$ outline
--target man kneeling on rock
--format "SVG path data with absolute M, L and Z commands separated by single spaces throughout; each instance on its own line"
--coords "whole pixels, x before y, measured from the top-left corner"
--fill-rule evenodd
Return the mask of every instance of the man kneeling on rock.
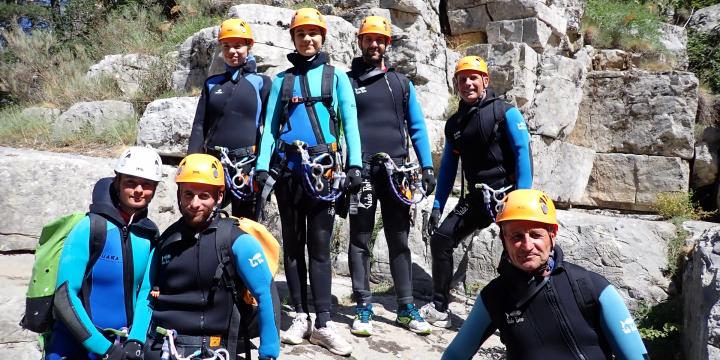
M 504 199 L 496 221 L 500 228 L 500 237 L 507 255 L 503 257 L 498 269 L 499 275 L 481 291 L 469 316 L 441 359 L 471 359 L 483 342 L 498 329 L 509 359 L 610 359 L 612 354 L 618 359 L 649 359 L 647 352 L 632 317 L 617 290 L 602 276 L 570 263 L 563 261 L 563 252 L 556 243 L 558 225 L 554 204 L 547 194 L 537 190 L 520 189 L 512 192 Z

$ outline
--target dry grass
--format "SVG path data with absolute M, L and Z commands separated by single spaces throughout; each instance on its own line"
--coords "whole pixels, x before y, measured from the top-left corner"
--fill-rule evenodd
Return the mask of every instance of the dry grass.
M 485 33 L 475 32 L 476 33 L 471 33 L 456 35 L 447 36 L 446 39 L 447 47 L 456 51 L 462 51 L 474 45 L 478 44 L 487 43 L 487 37 Z

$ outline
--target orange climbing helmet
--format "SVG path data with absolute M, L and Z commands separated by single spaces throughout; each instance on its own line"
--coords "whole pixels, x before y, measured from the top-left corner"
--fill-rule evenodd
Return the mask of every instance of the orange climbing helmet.
M 359 29 L 358 36 L 366 34 L 379 34 L 384 36 L 388 39 L 386 43 L 391 44 L 391 24 L 389 20 L 384 17 L 380 16 L 369 16 L 364 18 L 361 24 Z
M 205 154 L 190 154 L 181 161 L 178 167 L 178 171 L 175 179 L 176 183 L 198 183 L 218 186 L 220 191 L 224 191 L 225 183 L 223 168 L 219 160 L 211 155 Z
M 556 209 L 553 202 L 547 194 L 539 190 L 527 189 L 519 189 L 509 193 L 503 200 L 500 206 L 500 210 L 496 218 L 496 223 L 500 224 L 505 221 L 516 220 L 528 220 L 553 225 L 557 232 L 558 226 L 556 215 Z
M 321 28 L 323 37 L 325 37 L 327 30 L 327 24 L 325 18 L 317 9 L 311 8 L 301 8 L 296 11 L 291 21 L 290 28 L 291 33 L 296 28 L 303 25 L 313 25 L 317 26 Z
M 476 71 L 484 74 L 489 77 L 488 66 L 484 59 L 478 56 L 467 56 L 460 59 L 455 68 L 454 76 L 457 76 L 458 73 L 462 71 L 469 70 Z
M 222 41 L 226 39 L 230 39 L 237 38 L 246 39 L 250 41 L 250 46 L 254 45 L 254 39 L 252 31 L 248 24 L 244 20 L 237 18 L 232 18 L 222 22 L 218 35 L 218 41 Z

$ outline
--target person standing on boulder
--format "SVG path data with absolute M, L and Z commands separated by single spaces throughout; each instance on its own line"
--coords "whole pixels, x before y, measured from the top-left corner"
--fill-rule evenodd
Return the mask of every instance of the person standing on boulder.
M 262 131 L 264 111 L 271 84 L 270 78 L 256 72 L 256 60 L 250 52 L 254 42 L 253 34 L 248 24 L 241 19 L 233 18 L 224 21 L 219 28 L 218 39 L 226 69 L 224 73 L 211 76 L 205 81 L 194 119 L 187 154 L 207 153 L 219 158 L 223 162 L 226 173 L 227 193 L 232 205 L 232 215 L 257 220 L 255 203 L 257 196 L 252 179 L 252 171 L 256 157 L 256 150 Z
M 389 67 L 384 56 L 391 42 L 391 22 L 382 16 L 368 16 L 361 23 L 358 34 L 358 44 L 363 56 L 353 59 L 349 76 L 355 92 L 363 162 L 363 180 L 360 192 L 350 200 L 353 210 L 350 216 L 350 232 L 349 261 L 352 278 L 353 296 L 357 303 L 356 314 L 351 331 L 355 335 L 372 336 L 372 296 L 369 283 L 370 267 L 370 252 L 369 243 L 374 226 L 377 201 L 381 202 L 381 213 L 390 255 L 390 263 L 398 307 L 396 323 L 418 334 L 429 334 L 432 328 L 420 315 L 414 303 L 412 284 L 412 267 L 408 236 L 411 220 L 411 199 L 397 189 L 402 181 L 411 181 L 411 175 L 418 175 L 425 195 L 431 194 L 435 186 L 435 180 L 429 142 L 423 114 L 412 83 L 408 78 Z M 396 170 L 409 164 L 409 146 L 411 141 L 420 164 L 420 170 L 415 174 Z
M 54 316 L 56 320 L 49 341 L 45 349 L 45 360 L 80 359 L 142 359 L 142 349 L 150 318 L 146 305 L 150 288 L 147 271 L 158 236 L 158 228 L 147 216 L 147 209 L 162 175 L 161 170 L 162 163 L 158 154 L 152 149 L 140 147 L 130 147 L 118 159 L 114 169 L 116 176 L 99 180 L 93 191 L 93 198 L 88 215 L 75 226 L 66 239 L 58 264 L 57 287 L 54 298 Z M 129 330 L 123 345 L 117 338 L 118 334 L 102 329 Z M 93 250 L 92 244 L 103 245 Z M 104 237 L 104 242 L 96 241 L 100 237 Z
M 328 55 L 320 50 L 327 37 L 327 24 L 323 15 L 317 9 L 303 8 L 296 11 L 290 24 L 290 34 L 296 50 L 287 56 L 293 67 L 277 75 L 271 89 L 256 169 L 256 180 L 264 199 L 273 181 L 282 225 L 284 267 L 293 306 L 296 312 L 292 325 L 282 336 L 283 343 L 299 344 L 308 336 L 311 343 L 318 344 L 339 355 L 349 355 L 353 348 L 335 329 L 330 320 L 332 273 L 330 251 L 335 212 L 335 201 L 343 191 L 357 192 L 361 183 L 362 163 L 355 100 L 352 87 L 345 73 L 328 64 Z M 314 327 L 310 320 L 306 286 L 307 270 L 305 255 L 306 243 L 309 257 L 310 282 L 316 315 Z M 346 153 L 342 155 L 341 127 L 347 144 Z M 348 167 L 341 165 L 346 156 Z
M 530 149 L 530 139 L 526 124 L 518 109 L 502 100 L 488 86 L 490 81 L 487 63 L 479 56 L 467 56 L 459 60 L 452 79 L 461 98 L 457 112 L 448 119 L 445 126 L 445 145 L 440 166 L 437 191 L 432 211 L 428 220 L 428 228 L 432 236 L 430 241 L 432 261 L 433 301 L 421 307 L 421 313 L 430 324 L 445 328 L 452 326 L 448 307 L 450 300 L 450 286 L 453 276 L 453 252 L 461 240 L 476 230 L 485 228 L 494 222 L 495 205 L 505 192 L 516 189 L 529 189 L 532 185 L 532 163 Z M 442 211 L 456 179 L 458 160 L 462 161 L 463 193 L 459 202 L 438 227 Z M 465 180 L 468 184 L 469 193 L 465 197 L 464 190 Z
M 499 276 L 482 289 L 467 319 L 443 355 L 444 360 L 471 359 L 485 340 L 498 329 L 509 359 L 608 359 L 612 358 L 638 360 L 649 359 L 646 349 L 633 319 L 618 291 L 602 276 L 563 260 L 563 253 L 556 241 L 558 226 L 554 204 L 548 195 L 538 190 L 521 189 L 511 192 L 501 203 L 497 221 L 500 228 L 500 239 L 507 256 L 503 257 L 498 268 Z

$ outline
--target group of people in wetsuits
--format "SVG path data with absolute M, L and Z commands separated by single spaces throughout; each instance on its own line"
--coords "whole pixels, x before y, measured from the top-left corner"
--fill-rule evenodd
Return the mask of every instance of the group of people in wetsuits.
M 619 292 L 601 276 L 562 260 L 562 252 L 556 241 L 558 226 L 554 204 L 547 194 L 533 189 L 529 132 L 520 111 L 493 93 L 487 63 L 479 56 L 466 56 L 457 63 L 452 80 L 460 99 L 458 110 L 447 120 L 436 194 L 428 220 L 432 258 L 433 300 L 418 308 L 413 297 L 411 252 L 408 241 L 415 203 L 433 193 L 436 183 L 428 133 L 415 86 L 406 76 L 395 71 L 385 56 L 392 42 L 392 23 L 381 16 L 368 16 L 360 23 L 357 40 L 362 55 L 353 60 L 347 73 L 329 64 L 328 54 L 322 51 L 329 29 L 324 16 L 314 8 L 297 9 L 288 28 L 295 50 L 287 56 L 292 66 L 272 79 L 257 72 L 252 28 L 240 18 L 223 21 L 217 37 L 227 72 L 209 77 L 204 83 L 192 128 L 187 157 L 180 163 L 176 177 L 181 218 L 161 234 L 147 216 L 147 207 L 160 180 L 160 158 L 151 150 L 133 146 L 118 159 L 115 178 L 97 183 L 90 212 L 101 212 L 107 219 L 108 242 L 100 259 L 88 268 L 89 220 L 81 223 L 69 236 L 61 262 L 55 304 L 57 321 L 45 349 L 46 359 L 137 359 L 200 358 L 218 356 L 222 349 L 236 349 L 238 337 L 260 337 L 259 358 L 279 358 L 281 341 L 292 346 L 308 340 L 338 355 L 350 355 L 354 349 L 331 321 L 331 244 L 336 213 L 348 213 L 350 225 L 349 262 L 356 313 L 350 332 L 358 336 L 373 336 L 373 313 L 370 285 L 371 241 L 379 201 L 397 303 L 396 325 L 421 335 L 452 326 L 453 316 L 449 309 L 454 250 L 464 237 L 497 221 L 504 250 L 498 269 L 501 275 L 481 291 L 469 316 L 444 354 L 443 359 L 469 359 L 495 330 L 499 330 L 510 359 L 567 359 L 647 359 L 647 352 Z M 275 193 L 281 222 L 283 265 L 294 315 L 291 326 L 280 334 L 277 293 L 267 260 L 256 238 L 234 226 L 230 228 L 219 210 L 229 199 L 233 215 L 258 220 L 271 190 Z M 441 222 L 443 211 L 454 185 L 459 162 L 464 187 L 459 201 Z M 239 326 L 234 308 L 239 307 L 238 288 L 249 290 L 256 302 L 243 315 L 246 326 Z M 105 329 L 129 328 L 124 338 Z M 593 301 L 576 302 L 578 291 Z M 309 276 L 312 302 L 306 291 Z M 237 351 L 229 351 L 227 357 L 235 359 Z M 411 143 L 417 163 L 411 161 Z

